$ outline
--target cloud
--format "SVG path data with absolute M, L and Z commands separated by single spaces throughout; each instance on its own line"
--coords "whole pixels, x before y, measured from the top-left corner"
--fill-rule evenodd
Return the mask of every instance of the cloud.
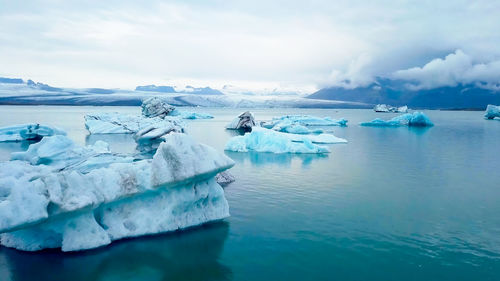
M 325 85 L 339 84 L 348 87 L 370 83 L 373 77 L 388 75 L 396 71 L 423 64 L 431 59 L 457 49 L 463 50 L 473 61 L 488 62 L 500 57 L 500 45 L 498 13 L 500 2 L 487 0 L 467 1 L 395 1 L 383 0 L 368 2 L 360 0 L 270 1 L 167 1 L 97 0 L 79 1 L 46 0 L 0 1 L 0 76 L 24 77 L 66 87 L 118 87 L 133 88 L 137 85 L 150 84 L 166 84 L 172 81 L 187 81 L 186 84 L 215 86 L 229 84 L 245 88 L 239 81 L 252 85 L 252 89 L 272 89 L 276 85 L 299 92 L 309 91 Z M 488 77 L 493 66 L 486 66 L 476 71 Z
M 330 87 L 334 86 L 349 89 L 366 86 L 374 82 L 375 80 L 373 69 L 373 61 L 372 57 L 364 53 L 352 61 L 351 61 L 345 72 L 337 70 L 332 71 L 328 80 L 325 86 Z
M 408 88 L 414 90 L 429 89 L 446 86 L 456 86 L 459 84 L 476 84 L 481 87 L 497 90 L 500 84 L 500 60 L 495 60 L 484 63 L 475 63 L 472 57 L 460 50 L 458 50 L 448 55 L 443 59 L 438 58 L 429 62 L 422 67 L 415 67 L 403 70 L 396 71 L 392 76 L 397 79 L 409 81 Z

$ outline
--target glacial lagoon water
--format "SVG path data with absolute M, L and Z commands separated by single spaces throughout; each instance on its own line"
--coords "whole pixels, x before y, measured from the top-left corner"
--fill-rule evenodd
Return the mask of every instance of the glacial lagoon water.
M 482 112 L 438 111 L 424 111 L 436 125 L 430 128 L 378 128 L 362 127 L 357 124 L 377 117 L 389 119 L 397 114 L 377 113 L 367 110 L 303 109 L 266 109 L 253 111 L 258 121 L 285 114 L 308 114 L 349 119 L 349 126 L 325 128 L 350 143 L 332 145 L 329 155 L 302 155 L 255 153 L 225 153 L 238 163 L 231 171 L 238 180 L 225 189 L 230 206 L 231 217 L 223 221 L 173 233 L 118 241 L 107 247 L 85 252 L 65 254 L 54 250 L 30 253 L 0 247 L 0 280 L 276 280 L 500 280 L 500 121 L 482 119 Z M 108 111 L 136 114 L 141 110 L 137 107 L 0 106 L 0 126 L 32 122 L 55 125 L 65 129 L 70 137 L 80 144 L 92 144 L 99 139 L 109 142 L 113 151 L 130 153 L 136 146 L 130 135 L 89 135 L 84 128 L 84 113 Z M 235 132 L 224 130 L 224 125 L 242 111 L 238 109 L 195 108 L 191 110 L 213 114 L 216 119 L 188 121 L 188 132 L 197 139 L 222 151 L 226 142 Z M 8 160 L 11 152 L 26 149 L 26 143 L 0 144 L 0 161 Z

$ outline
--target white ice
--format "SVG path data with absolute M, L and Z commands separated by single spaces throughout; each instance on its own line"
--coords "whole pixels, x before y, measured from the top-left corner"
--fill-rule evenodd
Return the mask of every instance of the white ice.
M 61 135 L 67 135 L 63 130 L 56 127 L 37 124 L 33 124 L 13 125 L 15 126 L 1 127 L 0 130 L 0 142 L 15 142 L 29 140 L 39 140 L 46 136 Z
M 384 104 L 378 104 L 374 106 L 374 111 L 379 112 L 384 112 L 403 113 L 407 113 L 408 111 L 408 107 L 406 106 L 396 107 Z
M 198 143 L 185 134 L 172 133 L 167 135 L 152 160 L 135 160 L 126 156 L 114 155 L 107 150 L 103 142 L 94 147 L 79 147 L 63 136 L 46 137 L 40 143 L 30 146 L 27 152 L 15 154 L 12 158 L 23 159 L 0 163 L 0 233 L 1 245 L 29 251 L 61 247 L 63 251 L 83 250 L 106 245 L 116 239 L 175 230 L 229 217 L 228 205 L 222 189 L 215 181 L 215 175 L 233 166 L 235 162 L 211 147 Z
M 89 114 L 85 116 L 85 125 L 88 131 L 92 134 L 133 134 L 143 129 L 154 125 L 158 128 L 171 128 L 175 131 L 183 132 L 184 124 L 175 118 L 169 119 L 165 119 L 158 117 L 149 118 L 136 115 L 129 115 L 117 113 L 100 113 L 98 114 Z

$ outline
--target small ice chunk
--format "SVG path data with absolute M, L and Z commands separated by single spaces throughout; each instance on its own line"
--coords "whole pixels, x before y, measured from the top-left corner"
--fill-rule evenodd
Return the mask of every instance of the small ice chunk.
M 500 106 L 490 105 L 488 105 L 485 112 L 484 117 L 487 119 L 493 119 L 496 117 L 500 118 Z
M 223 187 L 227 186 L 228 185 L 236 180 L 234 176 L 228 171 L 224 171 L 216 175 L 215 179 L 217 183 Z
M 44 137 L 48 136 L 59 135 L 67 135 L 63 130 L 56 127 L 37 124 L 24 124 L 22 125 L 17 125 L 5 127 L 0 127 L 0 142 L 15 142 L 29 140 L 34 140 L 38 141 Z

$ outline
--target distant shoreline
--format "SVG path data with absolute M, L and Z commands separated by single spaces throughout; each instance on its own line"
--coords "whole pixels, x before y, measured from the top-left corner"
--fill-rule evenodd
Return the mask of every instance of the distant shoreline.
M 27 101 L 26 102 L 14 101 L 10 102 L 0 101 L 0 106 L 140 106 L 143 102 L 140 100 L 130 100 L 126 101 L 122 100 L 123 101 L 97 102 L 91 102 L 87 101 L 80 103 L 74 103 L 63 101 L 54 101 L 38 103 Z M 337 104 L 333 105 L 311 106 L 308 105 L 291 107 L 234 107 L 237 108 L 253 108 L 257 109 L 276 108 L 291 108 L 314 109 L 372 109 L 372 107 L 366 106 L 367 107 L 345 104 Z M 418 107 L 416 108 L 411 108 L 408 110 L 428 110 L 451 111 L 485 111 L 487 107 L 483 108 L 424 108 Z M 235 108 L 233 107 L 227 107 L 221 106 L 219 107 L 209 106 L 189 105 L 179 104 L 171 104 L 180 107 L 225 108 Z

